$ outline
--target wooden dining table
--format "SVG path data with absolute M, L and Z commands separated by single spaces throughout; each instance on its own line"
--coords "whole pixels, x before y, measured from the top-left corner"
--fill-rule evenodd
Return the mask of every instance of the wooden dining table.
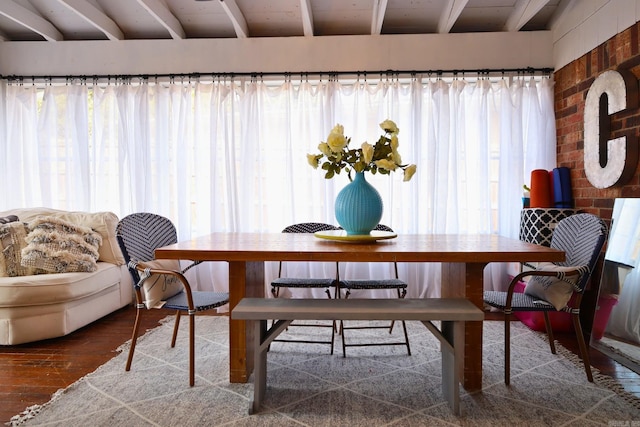
M 486 265 L 493 262 L 517 262 L 564 261 L 565 254 L 561 251 L 493 234 L 480 235 L 448 234 L 401 234 L 392 239 L 366 242 L 335 241 L 318 238 L 312 234 L 280 233 L 218 232 L 157 249 L 155 253 L 157 259 L 175 259 L 201 261 L 227 261 L 229 269 L 229 283 L 230 311 L 245 297 L 265 297 L 265 262 L 276 261 L 404 262 L 441 263 L 441 297 L 466 297 L 482 310 L 483 304 L 483 271 Z M 252 329 L 248 328 L 247 322 L 229 318 L 230 382 L 235 383 L 247 382 L 253 370 L 253 344 Z M 476 391 L 482 388 L 482 322 L 467 322 L 465 328 L 464 363 L 461 382 L 467 391 Z

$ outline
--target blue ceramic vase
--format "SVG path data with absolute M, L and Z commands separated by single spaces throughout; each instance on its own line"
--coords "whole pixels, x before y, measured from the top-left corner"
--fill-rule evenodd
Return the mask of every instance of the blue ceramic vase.
M 337 196 L 335 203 L 335 214 L 338 224 L 346 231 L 348 235 L 369 235 L 379 222 L 382 216 L 383 206 L 382 200 L 377 190 L 365 180 L 364 172 L 356 173 L 355 179 L 342 189 Z

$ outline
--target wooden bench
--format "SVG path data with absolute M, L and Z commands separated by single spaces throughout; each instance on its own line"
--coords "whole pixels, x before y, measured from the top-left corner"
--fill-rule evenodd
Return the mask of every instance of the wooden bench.
M 272 341 L 294 320 L 395 320 L 420 321 L 441 341 L 442 363 L 442 392 L 454 414 L 460 415 L 459 394 L 459 385 L 463 361 L 462 350 L 464 346 L 464 321 L 481 321 L 485 318 L 483 312 L 469 301 L 461 298 L 401 299 L 300 299 L 277 298 L 243 298 L 231 312 L 231 319 L 253 321 L 254 327 L 254 395 L 249 410 L 250 415 L 259 411 L 266 390 L 267 358 L 267 351 Z M 441 321 L 441 329 L 437 328 L 431 321 Z M 276 320 L 271 327 L 267 329 L 267 320 Z

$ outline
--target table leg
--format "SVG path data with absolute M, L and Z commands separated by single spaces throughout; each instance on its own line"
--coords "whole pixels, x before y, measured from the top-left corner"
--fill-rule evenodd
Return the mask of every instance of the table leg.
M 253 370 L 253 361 L 254 331 L 245 320 L 233 320 L 229 318 L 230 383 L 246 383 Z M 264 262 L 230 261 L 229 266 L 229 287 L 230 311 L 245 297 L 264 297 Z
M 483 309 L 483 270 L 487 263 L 442 263 L 441 297 L 465 297 L 475 304 L 478 308 Z M 465 322 L 464 347 L 464 365 L 461 382 L 466 390 L 470 392 L 482 390 L 482 322 Z

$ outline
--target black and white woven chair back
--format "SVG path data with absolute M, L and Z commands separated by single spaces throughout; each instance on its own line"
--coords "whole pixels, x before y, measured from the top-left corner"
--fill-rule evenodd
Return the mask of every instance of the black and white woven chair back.
M 336 230 L 340 228 L 329 224 L 324 223 L 310 222 L 305 223 L 301 223 L 295 224 L 285 227 L 282 231 L 282 233 L 314 233 L 319 231 Z
M 155 249 L 172 244 L 177 243 L 177 233 L 175 227 L 170 220 L 162 216 L 151 213 L 134 213 L 123 218 L 118 224 L 116 228 L 116 236 L 127 265 L 131 261 L 140 262 L 149 261 L 155 259 Z M 136 283 L 140 280 L 137 270 L 129 268 Z
M 557 264 L 559 265 L 568 266 L 588 266 L 591 273 L 598 259 L 600 250 L 603 245 L 606 238 L 607 230 L 606 223 L 598 217 L 591 214 L 586 213 L 572 215 L 558 222 L 553 234 L 550 247 L 564 251 L 566 255 L 566 260 Z M 576 285 L 576 291 L 583 292 L 591 274 L 585 274 Z
M 379 231 L 392 232 L 393 232 L 393 229 L 390 227 L 383 224 L 378 224 L 373 230 Z

